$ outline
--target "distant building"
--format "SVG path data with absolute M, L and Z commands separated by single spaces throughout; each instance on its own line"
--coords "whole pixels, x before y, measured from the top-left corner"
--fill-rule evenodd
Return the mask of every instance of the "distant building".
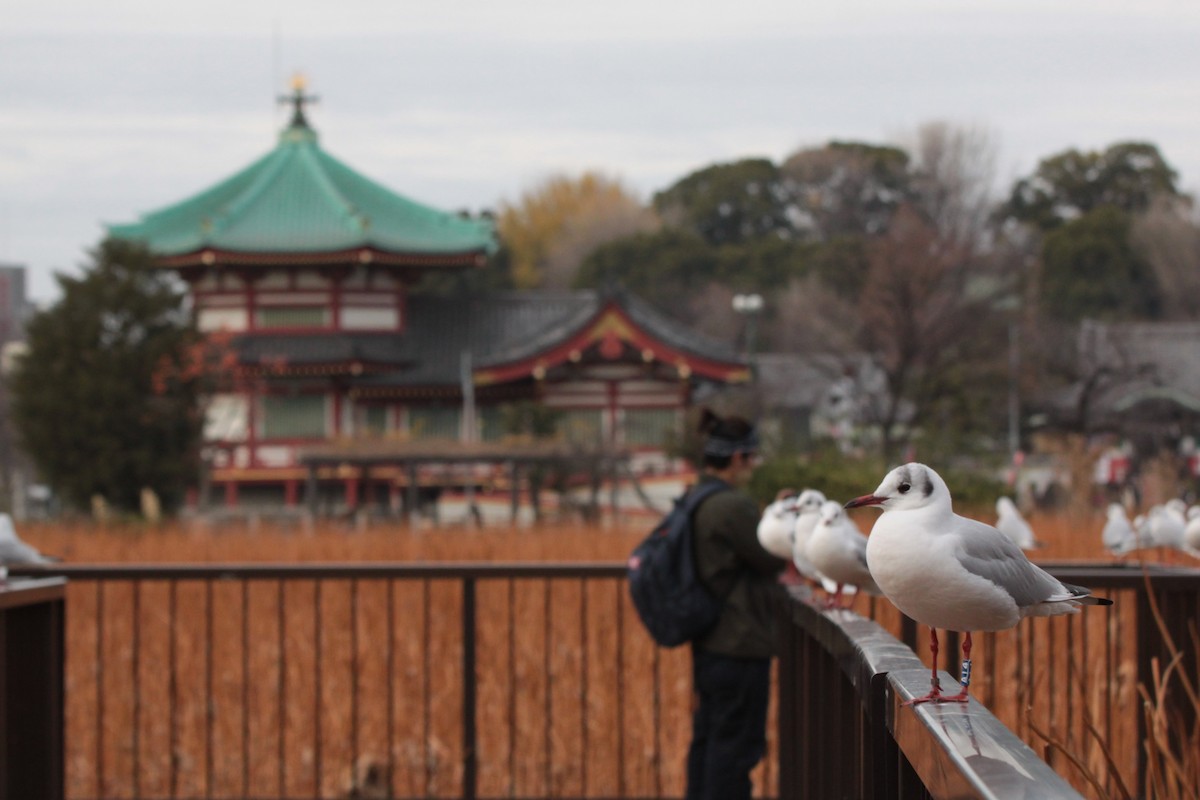
M 32 484 L 32 471 L 27 459 L 18 447 L 10 417 L 11 402 L 6 381 L 0 379 L 0 507 L 10 511 L 18 520 L 28 516 L 28 492 Z M 14 359 L 25 351 L 25 323 L 31 311 L 26 294 L 26 268 L 21 265 L 0 263 L 0 376 L 6 376 L 11 371 Z
M 24 324 L 30 312 L 30 307 L 26 294 L 26 271 L 24 266 L 0 263 L 0 346 L 15 341 L 24 341 Z
M 307 97 L 299 85 L 290 97 L 294 115 L 271 153 L 205 191 L 109 231 L 113 237 L 144 242 L 155 255 L 157 267 L 176 272 L 187 282 L 198 325 L 215 339 L 227 338 L 234 357 L 230 388 L 211 403 L 206 428 L 212 483 L 223 491 L 226 503 L 296 504 L 318 492 L 351 509 L 363 498 L 395 498 L 414 483 L 437 483 L 438 471 L 427 467 L 415 478 L 399 461 L 403 443 L 422 439 L 484 441 L 501 439 L 506 408 L 525 400 L 561 412 L 560 435 L 582 448 L 629 451 L 632 458 L 661 458 L 665 432 L 675 433 L 697 388 L 748 381 L 748 365 L 726 345 L 694 334 L 633 296 L 616 292 L 513 293 L 452 299 L 414 294 L 410 288 L 426 273 L 486 268 L 495 243 L 490 220 L 441 212 L 392 192 L 325 153 L 305 116 Z M 309 468 L 304 454 L 337 445 L 346 456 L 338 467 Z M 397 460 L 390 464 L 379 442 L 393 441 Z

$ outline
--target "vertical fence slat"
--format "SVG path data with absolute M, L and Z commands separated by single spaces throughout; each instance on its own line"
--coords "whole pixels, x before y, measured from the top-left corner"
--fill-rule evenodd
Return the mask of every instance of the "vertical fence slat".
M 104 637 L 105 633 L 104 582 L 96 582 L 95 621 L 96 638 L 95 663 L 96 712 L 95 717 L 95 774 L 96 796 L 102 798 L 107 796 L 104 769 L 104 718 L 105 714 L 104 691 Z
M 139 679 L 141 639 L 140 611 L 141 597 L 141 581 L 132 581 L 131 617 L 132 621 L 131 642 L 132 721 L 131 730 L 131 757 L 133 797 L 137 800 L 140 796 L 141 771 L 140 766 L 140 738 L 139 731 L 141 716 L 141 689 Z
M 463 738 L 463 778 L 462 797 L 466 800 L 475 800 L 477 783 L 476 700 L 476 585 L 474 579 L 468 577 L 462 580 L 462 644 Z
M 177 797 L 178 787 L 178 736 L 177 723 L 178 703 L 176 633 L 177 611 L 177 581 L 172 580 L 168 584 L 168 697 L 169 797 L 173 800 Z
M 205 797 L 209 800 L 213 797 L 213 790 L 215 767 L 215 753 L 214 718 L 215 712 L 213 696 L 214 676 L 214 612 L 214 603 L 213 580 L 205 580 L 205 646 L 204 651 L 205 700 L 206 706 L 204 710 L 205 732 Z
M 251 768 L 249 707 L 250 703 L 250 671 L 249 580 L 241 582 L 241 604 L 242 706 L 241 724 L 243 773 L 242 778 L 242 795 L 247 798 L 250 793 L 249 789 Z
M 286 797 L 286 757 L 287 703 L 286 699 L 287 673 L 285 582 L 282 578 L 277 583 L 277 639 L 278 659 L 276 692 L 277 738 L 277 784 L 279 797 Z
M 313 731 L 314 797 L 322 797 L 323 770 L 321 741 L 323 680 L 322 663 L 323 648 L 322 641 L 323 627 L 321 617 L 322 604 L 321 599 L 321 581 L 317 579 L 314 583 L 313 597 L 314 639 L 314 710 Z

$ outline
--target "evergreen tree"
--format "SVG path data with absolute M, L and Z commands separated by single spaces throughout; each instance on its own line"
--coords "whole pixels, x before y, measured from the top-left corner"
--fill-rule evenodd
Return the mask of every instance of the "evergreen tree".
M 14 422 L 23 446 L 43 479 L 69 504 L 85 509 L 94 495 L 101 495 L 113 508 L 137 510 L 142 488 L 154 490 L 167 510 L 179 505 L 186 487 L 196 479 L 202 423 L 199 398 L 204 380 L 202 370 L 188 368 L 200 340 L 183 306 L 184 296 L 167 276 L 153 269 L 149 253 L 138 245 L 107 239 L 91 253 L 92 261 L 80 278 L 57 275 L 62 299 L 30 320 L 27 327 L 28 352 L 11 377 Z

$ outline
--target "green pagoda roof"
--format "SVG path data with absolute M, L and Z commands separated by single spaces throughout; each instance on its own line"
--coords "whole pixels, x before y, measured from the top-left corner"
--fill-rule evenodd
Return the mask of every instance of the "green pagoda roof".
M 270 153 L 218 184 L 173 205 L 143 215 L 139 222 L 107 226 L 112 237 L 143 241 L 156 255 L 171 257 L 203 251 L 252 254 L 316 254 L 367 248 L 389 254 L 447 256 L 489 252 L 494 249 L 494 231 L 490 220 L 469 219 L 414 202 L 365 177 L 322 150 L 302 111 L 307 99 L 299 84 L 287 99 L 296 105 L 292 120 Z

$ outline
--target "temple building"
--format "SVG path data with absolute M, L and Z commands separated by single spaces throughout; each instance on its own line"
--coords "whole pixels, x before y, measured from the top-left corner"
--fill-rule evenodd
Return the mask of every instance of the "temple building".
M 209 484 L 228 505 L 293 505 L 323 497 L 332 507 L 353 509 L 362 502 L 391 502 L 440 480 L 437 453 L 456 463 L 503 463 L 514 404 L 529 403 L 556 410 L 557 434 L 538 453 L 621 453 L 633 470 L 663 463 L 665 436 L 675 435 L 698 390 L 748 381 L 748 366 L 727 344 L 705 339 L 626 292 L 514 292 L 452 297 L 413 292 L 413 287 L 428 273 L 485 269 L 497 243 L 491 220 L 439 211 L 395 193 L 324 152 L 305 114 L 310 98 L 298 82 L 288 98 L 293 114 L 273 150 L 249 166 L 204 191 L 126 224 L 109 226 L 110 236 L 145 243 L 159 268 L 175 272 L 186 282 L 197 324 L 214 341 L 228 346 L 232 366 L 225 390 L 210 401 L 205 434 Z

